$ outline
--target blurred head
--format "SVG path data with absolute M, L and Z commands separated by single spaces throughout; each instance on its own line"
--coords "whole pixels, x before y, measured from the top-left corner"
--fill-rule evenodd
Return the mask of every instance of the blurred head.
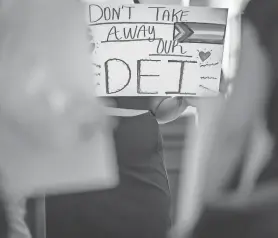
M 88 39 L 83 6 L 79 1 L 73 0 L 1 0 L 0 29 L 0 97 L 1 105 L 0 124 L 3 128 L 4 121 L 9 121 L 10 128 L 20 128 L 27 134 L 40 138 L 49 136 L 49 141 L 60 136 L 69 138 L 77 131 L 77 121 L 84 117 L 88 110 L 96 109 L 96 101 L 94 97 L 94 87 Z M 88 120 L 93 120 L 92 112 Z

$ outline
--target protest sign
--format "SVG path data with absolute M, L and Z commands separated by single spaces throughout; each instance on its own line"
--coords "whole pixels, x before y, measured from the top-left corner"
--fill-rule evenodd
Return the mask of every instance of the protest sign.
M 94 48 L 92 54 L 92 62 L 94 70 L 96 83 L 96 91 L 99 96 L 188 96 L 210 96 L 218 94 L 219 89 L 222 61 L 227 20 L 227 9 L 221 9 L 159 5 L 138 5 L 88 4 L 86 13 L 88 26 L 92 35 L 92 43 Z

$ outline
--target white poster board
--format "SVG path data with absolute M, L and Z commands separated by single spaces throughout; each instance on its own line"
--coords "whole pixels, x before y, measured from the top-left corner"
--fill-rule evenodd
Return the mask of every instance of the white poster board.
M 92 62 L 96 79 L 96 91 L 99 96 L 211 96 L 219 94 L 219 88 L 227 20 L 227 9 L 220 9 L 193 7 L 182 7 L 178 6 L 133 4 L 129 5 L 109 4 L 88 4 L 86 13 L 88 25 L 91 30 L 93 47 Z

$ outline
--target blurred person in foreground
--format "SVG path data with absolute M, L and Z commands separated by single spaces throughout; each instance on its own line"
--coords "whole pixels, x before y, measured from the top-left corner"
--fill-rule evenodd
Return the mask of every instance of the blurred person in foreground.
M 109 130 L 110 123 L 107 122 L 100 106 L 94 95 L 94 83 L 92 79 L 93 74 L 91 65 L 88 40 L 86 34 L 87 30 L 84 22 L 83 7 L 80 3 L 74 0 L 0 0 L 0 7 L 0 146 L 0 237 L 4 238 L 8 232 L 8 238 L 30 238 L 31 234 L 25 223 L 26 207 L 26 199 L 34 194 L 18 186 L 19 178 L 26 176 L 32 184 L 32 174 L 11 174 L 6 172 L 5 168 L 14 166 L 19 173 L 20 169 L 17 163 L 29 158 L 50 158 L 54 155 L 84 147 L 90 146 L 91 139 L 95 137 L 95 132 L 105 128 Z M 44 169 L 42 164 L 40 168 L 34 167 L 34 172 L 39 169 Z M 67 168 L 59 168 L 62 174 Z M 78 160 L 76 168 L 78 171 Z M 13 161 L 11 166 L 9 161 Z M 109 169 L 104 171 L 109 173 Z
M 63 237 L 72 238 L 90 238 L 94 237 L 99 238 L 165 238 L 169 229 L 171 224 L 170 217 L 170 211 L 171 199 L 168 178 L 164 163 L 162 139 L 159 128 L 159 124 L 167 123 L 176 119 L 184 112 L 188 105 L 187 100 L 183 98 L 161 97 L 113 97 L 115 104 L 110 110 L 111 115 L 118 116 L 119 122 L 114 134 L 119 169 L 120 183 L 116 188 L 103 191 L 95 191 L 78 194 L 71 194 L 63 196 L 54 196 L 46 198 L 47 228 L 47 232 L 48 238 L 59 238 Z M 134 1 L 130 0 L 129 4 L 138 3 L 144 4 L 153 3 L 158 3 L 162 2 L 158 0 Z M 173 1 L 168 1 L 169 4 Z
M 220 238 L 240 237 L 245 238 L 273 238 L 278 237 L 278 92 L 278 6 L 278 0 L 251 0 L 248 4 L 243 15 L 242 42 L 239 69 L 234 84 L 234 90 L 228 101 L 216 103 L 204 102 L 200 103 L 200 107 L 204 108 L 203 121 L 201 128 L 203 139 L 203 144 L 199 149 L 203 168 L 198 187 L 201 207 L 199 211 L 199 218 L 190 232 L 187 228 L 187 234 L 176 237 L 184 237 L 203 238 L 207 237 Z M 213 114 L 211 110 L 215 110 Z

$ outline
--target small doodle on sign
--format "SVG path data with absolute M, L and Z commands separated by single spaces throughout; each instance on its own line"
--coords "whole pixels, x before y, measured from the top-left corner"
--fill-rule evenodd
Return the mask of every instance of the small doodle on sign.
M 200 67 L 208 67 L 215 66 L 219 64 L 219 62 L 215 63 L 207 64 L 200 65 Z
M 218 79 L 216 77 L 204 76 L 202 77 L 200 78 L 202 79 Z
M 211 55 L 211 52 L 207 52 L 201 51 L 200 53 L 199 51 L 199 56 L 202 61 L 203 62 L 207 60 Z
M 199 87 L 214 93 L 218 93 L 218 92 L 211 89 L 202 85 L 199 85 Z
M 100 65 L 94 63 L 92 64 L 98 68 L 101 68 L 101 65 Z
M 173 40 L 178 41 L 176 42 L 182 43 L 186 42 L 186 41 L 190 36 L 194 34 L 194 32 L 186 23 L 180 22 L 176 22 L 174 25 Z

